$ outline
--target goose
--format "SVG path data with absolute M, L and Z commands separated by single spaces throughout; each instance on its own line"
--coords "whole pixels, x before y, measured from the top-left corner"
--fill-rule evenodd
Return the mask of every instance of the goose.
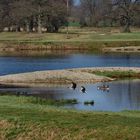
M 77 85 L 74 81 L 73 83 L 72 81 L 71 86 L 70 88 L 74 90 L 76 89 Z
M 98 86 L 97 88 L 98 90 L 109 91 L 110 89 L 109 85 L 105 86 L 107 85 L 102 85 L 104 86 Z
M 82 93 L 86 93 L 86 88 L 83 86 L 81 86 L 81 91 Z

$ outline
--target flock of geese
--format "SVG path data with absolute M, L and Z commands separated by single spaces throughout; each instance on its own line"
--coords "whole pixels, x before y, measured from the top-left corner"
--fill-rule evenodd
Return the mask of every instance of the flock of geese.
M 67 87 L 74 90 L 77 88 L 77 84 L 74 82 L 72 82 L 70 87 Z M 86 88 L 83 86 L 82 85 L 80 90 L 82 93 L 86 93 Z
M 100 86 L 97 86 L 97 90 L 99 90 L 105 92 L 107 91 L 108 93 L 110 90 L 110 89 L 109 85 L 106 85 L 104 84 Z M 74 82 L 71 82 L 71 86 L 67 88 L 69 88 L 75 90 L 76 90 L 77 86 L 78 85 Z M 83 86 L 81 86 L 80 92 L 84 93 L 88 93 L 86 91 L 86 88 Z M 89 104 L 93 106 L 95 102 L 94 103 L 94 99 L 93 101 L 85 103 L 86 105 L 90 105 Z
M 110 89 L 109 85 L 105 85 L 105 84 L 101 86 L 97 86 L 97 89 L 103 91 L 107 91 L 108 93 Z M 72 82 L 70 87 L 68 88 L 75 90 L 77 88 L 77 84 L 74 82 Z M 87 89 L 83 86 L 82 85 L 80 91 L 83 93 L 87 93 L 86 90 Z

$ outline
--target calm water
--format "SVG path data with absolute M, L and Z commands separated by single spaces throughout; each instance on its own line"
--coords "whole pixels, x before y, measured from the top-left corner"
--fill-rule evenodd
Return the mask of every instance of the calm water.
M 107 83 L 108 84 L 110 85 L 110 90 L 109 92 L 105 91 L 106 92 L 97 90 L 97 86 L 103 85 L 100 83 L 87 85 L 83 85 L 86 87 L 87 91 L 88 92 L 84 94 L 79 91 L 81 85 L 78 85 L 77 89 L 75 91 L 68 88 L 66 87 L 68 86 L 53 88 L 32 88 L 6 89 L 0 89 L 0 92 L 4 91 L 8 91 L 12 92 L 14 91 L 19 92 L 26 91 L 29 95 L 36 96 L 49 99 L 77 99 L 79 103 L 75 105 L 70 105 L 65 107 L 70 108 L 81 110 L 90 110 L 109 111 L 113 111 L 132 110 L 140 110 L 140 80 L 134 80 L 128 81 L 119 81 Z M 94 100 L 95 104 L 93 106 L 91 105 L 84 105 L 84 102 L 87 101 L 92 101 L 90 100 Z
M 119 82 L 115 82 L 109 83 L 110 87 L 110 92 L 105 92 L 97 90 L 97 86 L 101 83 L 88 85 L 84 85 L 87 90 L 87 94 L 83 94 L 79 92 L 80 84 L 78 89 L 74 91 L 67 88 L 68 87 L 50 88 L 36 88 L 2 89 L 0 87 L 0 92 L 6 91 L 7 92 L 19 91 L 21 92 L 26 91 L 29 95 L 40 96 L 44 98 L 59 99 L 71 99 L 76 98 L 80 104 L 67 106 L 69 108 L 73 108 L 81 110 L 98 110 L 109 111 L 132 110 L 140 110 L 140 81 L 121 81 Z M 12 74 L 17 73 L 37 71 L 44 70 L 52 70 L 69 68 L 92 67 L 99 67 L 108 66 L 106 67 L 115 66 L 127 66 L 140 67 L 140 54 L 135 55 L 135 54 L 100 54 L 78 53 L 79 54 L 71 53 L 58 53 L 54 55 L 48 54 L 37 54 L 35 51 L 35 55 L 21 54 L 14 56 L 9 57 L 5 56 L 0 56 L 0 75 Z M 84 101 L 90 101 L 92 100 L 96 101 L 94 106 L 88 106 L 84 105 Z
M 0 57 L 0 75 L 12 74 L 17 73 L 28 72 L 44 70 L 52 70 L 59 69 L 72 68 L 89 67 L 93 67 L 112 66 L 133 66 L 140 67 L 140 55 L 136 54 L 138 55 L 132 54 L 133 55 L 117 54 L 97 54 L 99 55 L 93 54 L 88 54 L 82 53 L 84 54 L 69 54 L 49 55 L 45 55 L 42 57 L 28 57 L 23 55 L 22 57 Z

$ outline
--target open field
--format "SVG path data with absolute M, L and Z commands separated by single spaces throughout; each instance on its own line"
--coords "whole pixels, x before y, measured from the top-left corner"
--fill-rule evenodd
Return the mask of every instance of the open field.
M 121 33 L 116 29 L 106 29 L 86 28 L 80 29 L 82 28 L 70 28 L 68 38 L 67 37 L 65 30 L 62 30 L 58 33 L 45 33 L 41 34 L 33 33 L 26 33 L 22 32 L 18 33 L 12 32 L 6 32 L 0 33 L 0 46 L 4 48 L 9 48 L 13 47 L 18 46 L 18 50 L 23 49 L 21 50 L 26 50 L 31 49 L 29 50 L 40 49 L 84 49 L 82 48 L 89 49 L 98 49 L 98 50 L 103 47 L 115 47 L 134 46 L 140 46 L 140 33 L 139 29 L 133 31 L 135 32 L 129 33 Z
M 104 33 L 89 32 L 71 33 L 69 35 L 69 39 L 66 38 L 66 34 L 64 33 L 46 33 L 42 34 L 32 33 L 26 34 L 28 33 L 9 33 L 3 32 L 5 33 L 0 33 L 0 41 L 17 41 L 22 42 L 26 41 L 36 42 L 63 42 L 80 41 L 84 42 L 93 41 L 136 41 L 140 39 L 140 32 L 126 33 Z
M 70 27 L 69 33 L 69 37 L 67 40 L 67 36 L 65 31 L 62 31 L 58 33 L 47 33 L 39 34 L 35 33 L 13 32 L 6 32 L 0 33 L 0 42 L 5 41 L 17 41 L 22 42 L 26 41 L 36 42 L 67 42 L 80 41 L 84 42 L 93 41 L 136 41 L 140 39 L 140 30 L 134 31 L 136 32 L 128 33 L 120 33 L 119 31 L 117 32 L 113 32 L 110 30 L 89 28 L 90 29 L 86 28 L 80 29 L 82 28 L 77 28 L 71 29 Z
M 140 133 L 139 135 L 140 128 L 139 124 L 140 120 L 140 111 L 127 111 L 114 113 L 112 112 L 87 112 L 81 111 L 69 110 L 58 108 L 54 106 L 44 105 L 32 103 L 30 97 L 3 96 L 1 96 L 0 99 L 0 139 L 3 140 L 43 140 L 63 140 L 61 139 L 70 140 L 87 140 L 92 139 L 99 140 L 97 139 L 104 140 L 112 140 L 116 139 L 123 140 L 127 139 L 128 140 L 140 140 Z

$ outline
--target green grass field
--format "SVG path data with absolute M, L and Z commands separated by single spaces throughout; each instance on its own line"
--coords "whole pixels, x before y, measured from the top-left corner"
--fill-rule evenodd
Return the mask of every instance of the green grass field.
M 61 29 L 59 33 L 44 33 L 40 34 L 36 33 L 28 33 L 22 32 L 18 33 L 14 32 L 6 32 L 0 33 L 0 47 L 6 46 L 4 47 L 9 48 L 14 48 L 15 46 L 19 46 L 19 51 L 21 48 L 21 44 L 27 50 L 32 50 L 36 49 L 41 50 L 44 46 L 44 48 L 47 46 L 51 46 L 51 49 L 65 49 L 65 45 L 66 46 L 71 49 L 88 49 L 96 51 L 100 51 L 103 47 L 116 47 L 135 46 L 140 46 L 140 31 L 139 29 L 135 30 L 131 33 L 121 33 L 117 29 L 103 28 L 69 28 L 69 34 L 67 39 L 66 31 L 65 29 Z M 117 30 L 117 31 L 116 32 L 113 30 Z
M 24 33 L 6 32 L 0 33 L 0 42 L 5 41 L 23 41 L 40 42 L 77 42 L 75 41 L 79 42 L 100 41 L 139 41 L 140 39 L 140 32 L 139 30 L 131 33 L 114 33 L 110 31 L 101 29 L 83 28 L 84 29 L 76 28 L 70 28 L 69 31 L 69 38 L 68 40 L 66 34 L 65 30 L 62 30 L 58 33 L 45 33 L 41 34 L 33 33 Z
M 44 105 L 32 103 L 31 100 L 34 98 L 28 97 L 4 96 L 0 96 L 0 139 L 3 140 L 61 140 L 63 139 L 68 140 L 88 140 L 92 139 L 99 140 L 140 140 L 140 111 L 127 111 L 112 113 L 114 112 L 88 112 L 71 110 L 67 110 L 62 108 L 58 108 L 54 106 Z

